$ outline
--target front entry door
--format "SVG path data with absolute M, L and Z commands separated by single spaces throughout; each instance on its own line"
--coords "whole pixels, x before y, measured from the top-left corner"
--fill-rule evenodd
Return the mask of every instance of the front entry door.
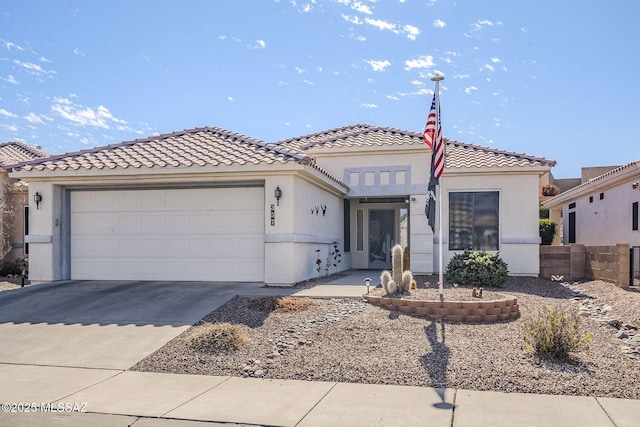
M 368 226 L 369 236 L 369 261 L 368 265 L 370 269 L 391 269 L 391 248 L 396 244 L 395 229 L 395 209 L 381 209 L 379 210 L 369 210 L 369 222 Z

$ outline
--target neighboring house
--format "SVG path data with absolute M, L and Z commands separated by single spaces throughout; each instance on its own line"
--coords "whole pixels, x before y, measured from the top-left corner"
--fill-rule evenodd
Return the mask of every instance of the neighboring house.
M 640 246 L 639 213 L 638 207 L 640 200 L 640 161 L 635 161 L 623 166 L 614 168 L 608 167 L 600 169 L 589 168 L 590 171 L 601 170 L 602 174 L 585 179 L 585 174 L 583 170 L 583 183 L 562 193 L 551 199 L 543 202 L 543 206 L 549 208 L 550 218 L 562 224 L 563 235 L 562 240 L 563 244 L 579 243 L 589 246 L 612 245 L 625 242 L 631 246 Z
M 438 244 L 424 214 L 431 152 L 418 133 L 366 125 L 353 125 L 271 144 L 214 127 L 198 128 L 11 165 L 11 176 L 29 181 L 31 200 L 36 192 L 43 197 L 39 209 L 30 210 L 30 275 L 32 281 L 83 279 L 249 281 L 286 286 L 318 275 L 315 259 L 325 260 L 336 243 L 343 256 L 340 264 L 328 270 L 390 268 L 390 248 L 397 242 L 409 243 L 413 273 L 435 273 Z M 447 140 L 447 167 L 441 180 L 445 260 L 466 248 L 500 251 L 512 274 L 537 276 L 539 271 L 538 195 L 540 178 L 556 163 L 551 160 Z
M 28 256 L 28 247 L 24 242 L 24 237 L 28 232 L 28 223 L 24 220 L 28 217 L 29 205 L 29 193 L 27 184 L 14 178 L 9 178 L 5 169 L 6 165 L 50 156 L 50 154 L 37 147 L 33 147 L 23 143 L 14 141 L 0 144 L 0 261 L 11 261 Z

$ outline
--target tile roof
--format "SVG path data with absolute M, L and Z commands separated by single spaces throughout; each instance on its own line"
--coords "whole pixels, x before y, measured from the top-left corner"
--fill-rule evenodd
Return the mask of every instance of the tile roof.
M 542 157 L 536 157 L 528 154 L 512 152 L 491 148 L 453 140 L 446 140 L 446 167 L 467 168 L 494 167 L 529 166 L 555 166 L 556 162 Z
M 311 163 L 312 159 L 296 150 L 275 146 L 266 142 L 214 127 L 205 127 L 191 129 L 84 150 L 57 155 L 41 160 L 19 162 L 10 167 L 27 171 L 35 170 L 100 169 L 155 167 L 159 168 L 184 166 L 227 165 L 286 163 L 290 161 L 305 164 Z
M 49 157 L 51 154 L 38 147 L 31 146 L 19 141 L 12 141 L 0 144 L 0 166 L 12 164 L 36 159 L 38 158 Z
M 344 184 L 316 165 L 314 159 L 306 153 L 311 148 L 373 147 L 394 146 L 423 146 L 422 134 L 393 128 L 356 124 L 273 143 L 269 143 L 215 127 L 196 128 L 105 146 L 38 159 L 28 158 L 18 158 L 16 164 L 8 164 L 6 169 L 33 171 L 145 168 L 166 168 L 177 167 L 284 163 L 291 162 L 309 165 L 346 188 Z M 503 167 L 516 166 L 554 166 L 555 161 L 520 153 L 511 152 L 445 139 L 447 146 L 447 168 Z
M 405 145 L 420 145 L 424 144 L 421 133 L 411 132 L 393 128 L 372 126 L 364 124 L 357 124 L 278 142 L 277 145 L 294 148 L 304 151 L 314 147 L 325 148 Z M 445 139 L 446 145 L 446 168 L 464 168 L 518 166 L 555 166 L 555 161 L 522 153 L 510 152 L 453 140 Z

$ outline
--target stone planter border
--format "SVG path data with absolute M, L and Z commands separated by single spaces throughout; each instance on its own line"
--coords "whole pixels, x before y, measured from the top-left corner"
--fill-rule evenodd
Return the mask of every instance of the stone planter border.
M 385 308 L 429 319 L 437 319 L 459 323 L 490 323 L 515 319 L 520 316 L 519 307 L 516 297 L 506 295 L 501 299 L 493 300 L 459 301 L 416 300 L 370 295 L 363 295 L 364 299 L 371 304 Z

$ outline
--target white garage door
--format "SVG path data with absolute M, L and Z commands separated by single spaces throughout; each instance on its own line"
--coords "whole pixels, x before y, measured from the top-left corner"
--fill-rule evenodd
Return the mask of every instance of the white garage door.
M 75 280 L 154 280 L 207 281 L 264 281 L 264 188 L 235 188 L 162 189 L 146 190 L 91 191 L 72 191 L 70 204 L 71 216 L 71 278 Z

